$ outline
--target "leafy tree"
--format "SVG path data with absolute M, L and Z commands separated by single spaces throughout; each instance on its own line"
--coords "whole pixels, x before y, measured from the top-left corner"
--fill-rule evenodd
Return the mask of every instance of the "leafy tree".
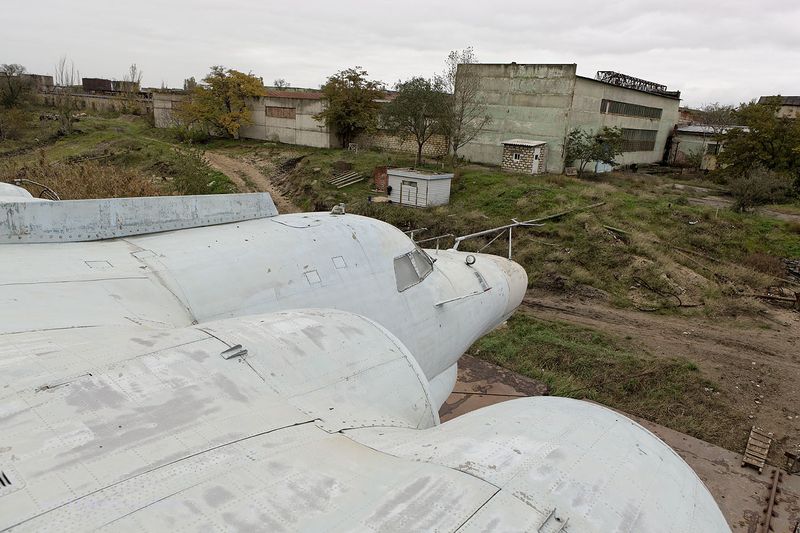
M 183 83 L 183 89 L 186 91 L 190 91 L 194 90 L 197 86 L 198 85 L 194 77 L 193 76 L 185 79 Z
M 343 147 L 347 147 L 358 134 L 367 131 L 372 131 L 376 126 L 380 109 L 378 100 L 384 97 L 383 83 L 367 79 L 368 74 L 362 67 L 357 66 L 339 72 L 328 78 L 327 82 L 322 87 L 322 91 L 327 101 L 327 105 L 325 109 L 313 117 L 317 120 L 322 120 L 333 130 L 337 132 L 341 139 Z
M 738 121 L 745 128 L 733 128 L 720 137 L 724 140 L 724 150 L 717 156 L 722 168 L 719 172 L 724 175 L 737 176 L 748 176 L 754 168 L 758 167 L 792 176 L 796 180 L 796 184 L 800 185 L 800 120 L 777 116 L 782 101 L 780 97 L 774 97 L 763 103 L 752 102 L 741 105 L 737 111 Z
M 19 64 L 2 64 L 0 67 L 0 104 L 7 109 L 17 107 L 24 103 L 32 90 L 32 86 L 30 82 L 24 75 L 26 71 L 25 67 Z
M 278 78 L 273 81 L 273 86 L 279 89 L 291 87 L 291 84 L 288 82 L 283 78 Z
M 458 150 L 477 136 L 492 121 L 487 112 L 486 105 L 480 101 L 479 93 L 480 87 L 480 77 L 475 70 L 469 68 L 469 64 L 476 63 L 477 59 L 472 48 L 468 47 L 460 51 L 456 50 L 450 52 L 445 64 L 445 69 L 440 78 L 444 91 L 450 94 L 446 109 L 446 115 L 442 124 L 444 133 L 447 138 L 452 155 L 452 162 L 455 167 L 458 163 Z
M 384 109 L 384 123 L 388 130 L 397 135 L 413 137 L 417 144 L 416 164 L 421 165 L 423 147 L 434 134 L 444 132 L 448 106 L 448 95 L 443 92 L 443 86 L 438 78 L 430 79 L 415 77 L 404 82 L 400 82 L 396 85 L 397 95 Z
M 264 90 L 261 80 L 255 76 L 221 66 L 212 66 L 209 74 L 203 79 L 203 83 L 194 87 L 190 93 L 189 97 L 178 109 L 178 117 L 190 128 L 200 128 L 209 133 L 230 136 L 238 140 L 241 127 L 252 123 L 250 110 L 246 99 L 263 95 Z
M 572 129 L 568 135 L 565 150 L 565 162 L 567 164 L 578 162 L 578 176 L 582 176 L 588 163 L 593 161 L 614 165 L 616 156 L 622 153 L 622 131 L 618 128 L 604 127 L 595 133 L 588 132 L 580 128 Z

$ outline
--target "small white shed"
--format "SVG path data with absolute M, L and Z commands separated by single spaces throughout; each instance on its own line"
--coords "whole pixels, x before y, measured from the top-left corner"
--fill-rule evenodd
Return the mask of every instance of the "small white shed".
M 453 174 L 439 174 L 410 169 L 396 168 L 387 170 L 388 180 L 387 192 L 390 201 L 397 204 L 415 207 L 428 207 L 448 204 Z

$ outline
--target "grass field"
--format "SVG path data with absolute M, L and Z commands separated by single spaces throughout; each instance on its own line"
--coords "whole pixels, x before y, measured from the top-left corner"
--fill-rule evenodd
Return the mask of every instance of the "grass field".
M 732 449 L 740 444 L 742 434 L 748 429 L 747 422 L 729 408 L 731 400 L 710 381 L 704 378 L 696 365 L 685 358 L 655 358 L 620 339 L 597 331 L 560 322 L 539 320 L 526 313 L 518 313 L 509 320 L 508 325 L 479 340 L 470 350 L 471 354 L 522 374 L 547 383 L 553 395 L 592 400 Z
M 543 226 L 517 230 L 513 245 L 514 259 L 525 267 L 533 290 L 595 300 L 609 306 L 691 317 L 761 317 L 767 305 L 746 295 L 761 293 L 787 275 L 783 259 L 800 259 L 800 223 L 695 204 L 689 201 L 707 194 L 724 195 L 726 191 L 703 177 L 612 174 L 583 179 L 549 175 L 535 176 L 504 173 L 495 167 L 467 166 L 458 170 L 448 206 L 419 210 L 369 201 L 374 195 L 369 180 L 338 190 L 326 182 L 336 161 L 347 161 L 368 177 L 377 165 L 409 166 L 414 156 L 370 150 L 354 151 L 316 149 L 256 141 L 216 140 L 204 145 L 182 145 L 171 131 L 154 129 L 141 116 L 82 116 L 73 136 L 56 137 L 50 124 L 32 120 L 31 131 L 20 139 L 0 143 L 0 181 L 26 176 L 51 186 L 66 198 L 155 194 L 194 194 L 235 192 L 234 183 L 205 164 L 202 152 L 214 149 L 258 167 L 294 203 L 305 210 L 324 210 L 344 201 L 348 211 L 382 219 L 405 230 L 427 228 L 417 239 L 443 234 L 461 235 L 509 223 L 510 219 L 525 220 L 603 202 L 601 206 L 546 222 Z M 472 348 L 473 354 L 548 383 L 554 394 L 591 399 L 733 449 L 747 421 L 729 407 L 738 400 L 715 385 L 688 359 L 655 357 L 619 338 L 590 329 L 520 314 L 509 321 L 508 327 L 487 335 Z M 800 213 L 800 203 L 774 206 L 774 210 L 789 214 Z M 506 254 L 508 244 L 501 239 L 485 251 Z M 487 243 L 480 240 L 464 243 L 461 249 L 476 250 Z M 284 162 L 300 157 L 294 168 L 282 169 Z M 427 168 L 444 169 L 440 163 L 432 162 Z
M 109 189 L 104 177 L 120 170 L 142 190 L 150 194 L 195 194 L 235 192 L 235 188 L 226 176 L 209 168 L 202 160 L 202 153 L 197 148 L 178 144 L 168 132 L 153 128 L 140 116 L 86 115 L 75 124 L 75 133 L 68 136 L 58 136 L 53 133 L 43 140 L 36 136 L 41 126 L 32 127 L 32 132 L 6 146 L 7 141 L 0 143 L 0 181 L 18 176 L 35 178 L 56 189 L 66 198 L 89 195 L 94 196 L 135 191 L 136 187 L 132 189 Z M 88 164 L 90 172 L 82 172 L 82 183 L 74 183 L 75 168 Z M 53 121 L 45 121 L 45 125 L 52 129 Z

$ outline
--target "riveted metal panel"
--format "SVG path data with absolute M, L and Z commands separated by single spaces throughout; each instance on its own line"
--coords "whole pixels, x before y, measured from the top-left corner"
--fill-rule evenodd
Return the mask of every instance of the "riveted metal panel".
M 7 243 L 83 242 L 229 223 L 273 216 L 277 215 L 277 210 L 268 193 L 251 194 L 180 196 L 71 200 L 52 202 L 16 202 L 0 203 L 0 244 Z

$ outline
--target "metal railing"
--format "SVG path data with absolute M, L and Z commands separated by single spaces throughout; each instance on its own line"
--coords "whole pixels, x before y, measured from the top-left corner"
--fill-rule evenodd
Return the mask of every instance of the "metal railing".
M 508 236 L 508 259 L 512 259 L 512 247 L 513 229 L 516 227 L 533 227 L 544 226 L 540 223 L 536 223 L 536 219 L 523 222 L 512 219 L 513 223 L 507 225 L 494 228 L 462 236 L 456 237 L 452 250 L 458 250 L 459 245 L 465 240 L 472 239 L 496 233 L 493 238 L 476 252 L 481 252 L 502 236 L 507 232 Z
M 440 240 L 446 238 L 451 238 L 455 239 L 455 235 L 451 233 L 440 235 L 418 241 L 415 241 L 417 245 L 424 243 L 435 241 L 435 248 L 437 252 L 440 248 Z

